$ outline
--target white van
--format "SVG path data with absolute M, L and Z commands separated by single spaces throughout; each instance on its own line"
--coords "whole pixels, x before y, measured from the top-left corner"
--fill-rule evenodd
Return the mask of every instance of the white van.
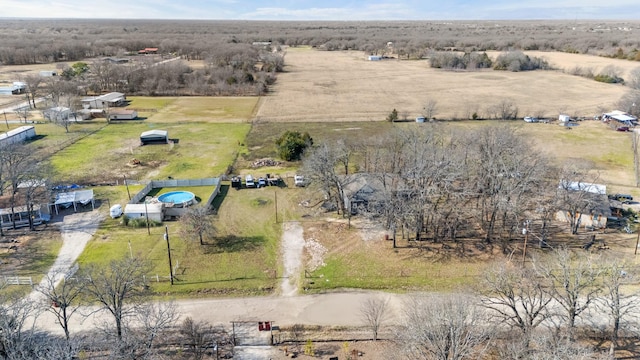
M 115 204 L 117 205 L 113 205 L 110 209 L 110 217 L 114 219 L 119 217 L 122 216 L 123 212 L 123 209 L 121 205 L 119 204 Z
M 257 186 L 255 184 L 254 177 L 253 179 L 252 175 L 246 175 L 245 179 L 245 183 L 246 187 L 253 187 Z

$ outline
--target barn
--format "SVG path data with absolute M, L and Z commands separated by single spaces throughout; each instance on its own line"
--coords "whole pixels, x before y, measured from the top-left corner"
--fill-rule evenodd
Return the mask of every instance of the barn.
M 159 144 L 168 143 L 168 132 L 165 130 L 148 130 L 150 131 L 143 132 L 140 136 L 140 140 L 142 145 L 153 144 Z
M 36 134 L 34 126 L 21 126 L 21 127 L 5 132 L 7 133 L 0 134 L 0 146 L 3 146 L 25 141 L 29 139 L 34 138 Z
M 163 218 L 163 203 L 150 203 L 146 204 L 126 204 L 123 215 L 129 219 L 146 219 L 148 215 L 149 221 L 162 222 Z
M 123 109 L 120 109 L 116 110 L 111 110 L 108 115 L 109 116 L 109 120 L 133 120 L 137 118 L 138 114 L 136 110 Z

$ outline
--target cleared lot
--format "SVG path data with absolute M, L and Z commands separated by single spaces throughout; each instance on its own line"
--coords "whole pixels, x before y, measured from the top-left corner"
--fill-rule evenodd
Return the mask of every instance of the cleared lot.
M 456 72 L 431 69 L 427 61 L 409 61 L 403 60 L 367 61 L 363 52 L 326 52 L 300 48 L 292 48 L 287 51 L 285 72 L 279 75 L 278 81 L 257 114 L 257 121 L 297 122 L 318 121 L 382 121 L 395 107 L 401 116 L 405 111 L 410 118 L 419 115 L 425 103 L 432 99 L 437 101 L 436 118 L 464 118 L 476 111 L 481 116 L 486 114 L 487 107 L 495 105 L 504 99 L 508 99 L 518 106 L 521 115 L 542 111 L 546 116 L 556 116 L 561 112 L 590 116 L 612 107 L 628 89 L 623 86 L 606 84 L 556 71 L 510 72 L 489 70 L 474 72 Z M 576 61 L 587 61 L 595 57 L 586 55 L 576 55 Z

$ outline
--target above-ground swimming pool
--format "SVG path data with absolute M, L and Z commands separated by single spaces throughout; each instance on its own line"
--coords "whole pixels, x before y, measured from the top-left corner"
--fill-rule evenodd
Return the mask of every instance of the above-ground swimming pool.
M 159 201 L 163 203 L 173 204 L 173 206 L 178 207 L 186 207 L 193 204 L 195 201 L 195 195 L 188 191 L 173 191 L 160 195 L 158 198 Z

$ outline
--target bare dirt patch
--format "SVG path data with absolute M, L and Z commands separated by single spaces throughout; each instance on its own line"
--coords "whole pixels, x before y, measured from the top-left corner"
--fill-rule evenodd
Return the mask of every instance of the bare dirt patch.
M 521 114 L 533 112 L 543 108 L 546 113 L 555 115 L 562 110 L 593 117 L 601 107 L 611 108 L 629 88 L 623 86 L 600 83 L 595 81 L 554 71 L 508 72 L 490 70 L 478 72 L 455 72 L 429 68 L 428 61 L 391 60 L 385 61 L 367 61 L 364 53 L 353 51 L 336 52 L 308 51 L 292 49 L 286 55 L 285 73 L 280 74 L 277 82 L 257 113 L 256 120 L 263 121 L 297 122 L 320 121 L 382 121 L 395 108 L 401 113 L 406 112 L 410 119 L 420 114 L 425 102 L 431 98 L 437 101 L 436 118 L 463 118 L 475 109 L 482 114 L 488 106 L 494 105 L 503 99 L 509 99 L 517 105 Z M 588 55 L 576 55 L 578 60 L 589 61 L 596 57 Z M 599 61 L 610 60 L 617 64 L 613 59 L 595 58 Z

